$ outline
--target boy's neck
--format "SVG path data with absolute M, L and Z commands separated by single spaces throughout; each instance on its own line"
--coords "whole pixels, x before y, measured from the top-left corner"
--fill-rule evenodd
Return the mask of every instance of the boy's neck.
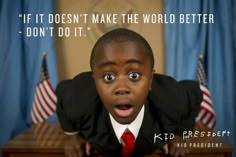
M 123 133 L 126 129 L 129 129 L 135 137 L 136 140 L 137 137 L 142 124 L 144 116 L 145 105 L 144 104 L 134 121 L 129 124 L 124 124 L 126 125 L 118 123 L 112 116 L 109 112 L 110 121 L 111 119 L 111 124 L 118 140 L 121 143 L 120 139 Z

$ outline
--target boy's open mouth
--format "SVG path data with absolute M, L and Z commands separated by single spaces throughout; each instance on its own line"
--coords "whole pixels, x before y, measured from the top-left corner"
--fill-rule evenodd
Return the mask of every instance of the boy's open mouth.
M 134 110 L 133 105 L 129 104 L 116 104 L 114 109 L 118 116 L 123 117 L 127 117 L 131 115 L 133 111 Z

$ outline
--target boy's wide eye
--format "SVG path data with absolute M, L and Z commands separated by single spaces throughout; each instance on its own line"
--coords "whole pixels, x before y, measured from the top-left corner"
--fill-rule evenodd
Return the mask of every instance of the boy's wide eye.
M 116 77 L 112 74 L 105 74 L 104 77 L 105 82 L 110 82 L 114 80 L 115 78 Z
M 135 80 L 135 81 L 140 79 L 140 74 L 137 72 L 131 72 L 130 74 L 129 72 L 129 77 L 131 80 Z

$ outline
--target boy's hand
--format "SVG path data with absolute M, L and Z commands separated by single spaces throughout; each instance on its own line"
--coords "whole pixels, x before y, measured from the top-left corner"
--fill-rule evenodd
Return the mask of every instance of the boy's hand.
M 68 138 L 66 142 L 65 143 L 64 149 L 65 153 L 65 156 L 68 157 L 80 157 L 89 156 L 91 152 L 91 145 L 78 135 L 70 135 L 72 136 L 67 136 Z
M 179 136 L 175 136 L 175 138 L 169 142 L 170 143 L 164 145 L 162 148 L 163 149 L 165 154 L 167 155 L 167 154 L 171 156 L 178 157 L 182 156 L 180 157 L 182 157 L 188 154 L 189 152 L 189 148 L 181 147 L 177 147 L 177 143 L 185 142 L 187 141 L 185 141 Z

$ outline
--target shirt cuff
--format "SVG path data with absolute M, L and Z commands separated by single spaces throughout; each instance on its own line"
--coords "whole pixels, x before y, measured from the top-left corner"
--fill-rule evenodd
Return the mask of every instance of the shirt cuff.
M 79 133 L 77 132 L 65 132 L 65 131 L 63 132 L 67 135 L 75 135 Z

